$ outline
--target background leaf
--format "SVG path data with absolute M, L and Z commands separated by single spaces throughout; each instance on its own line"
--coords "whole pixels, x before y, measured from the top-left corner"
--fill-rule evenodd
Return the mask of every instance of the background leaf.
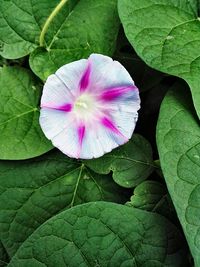
M 130 206 L 144 210 L 155 212 L 162 215 L 167 218 L 171 221 L 176 224 L 178 224 L 178 220 L 174 209 L 173 204 L 170 198 L 165 185 L 164 185 L 159 182 L 152 180 L 146 180 L 138 185 L 134 190 L 133 194 L 129 202 L 126 203 L 126 205 Z
M 114 183 L 111 177 L 102 175 L 96 174 L 91 171 L 82 164 L 72 160 L 61 153 L 57 151 L 53 151 L 43 156 L 32 160 L 19 162 L 13 161 L 0 161 L 0 236 L 4 245 L 10 256 L 14 254 L 23 241 L 41 224 L 54 215 L 64 209 L 70 208 L 75 205 L 91 201 L 103 200 L 122 203 L 125 202 L 122 190 Z
M 162 217 L 158 215 L 120 205 L 102 202 L 82 205 L 61 213 L 51 219 L 40 227 L 21 247 L 8 266 L 22 267 L 29 266 L 39 267 L 40 266 L 59 266 L 61 267 L 68 266 L 72 267 L 83 266 L 121 266 L 134 267 L 138 266 L 149 267 L 161 267 L 159 266 L 177 267 L 181 266 L 181 238 L 175 227 Z
M 7 265 L 8 263 L 9 262 L 7 253 L 4 247 L 3 246 L 3 245 L 0 240 L 0 267 L 3 267 Z
M 53 148 L 52 147 L 51 143 L 47 140 L 42 131 L 39 124 L 39 111 L 38 107 L 40 95 L 40 85 L 31 73 L 31 72 L 23 68 L 15 67 L 3 67 L 0 71 L 0 122 L 0 159 L 22 159 L 31 158 L 42 154 Z
M 61 0 L 63 1 L 55 0 L 51 1 L 47 0 L 40 1 L 36 0 L 28 0 L 18 1 L 19 0 L 8 1 L 4 0 L 0 2 L 0 38 L 2 46 L 1 55 L 7 58 L 17 58 L 31 53 L 30 61 L 30 65 L 32 69 L 41 79 L 45 80 L 50 74 L 55 72 L 61 66 L 75 60 L 88 57 L 93 52 L 111 55 L 114 51 L 119 27 L 119 20 L 117 12 L 117 0 L 108 1 L 104 0 L 100 2 L 97 0 L 77 0 L 73 1 Z
M 142 93 L 151 89 L 160 84 L 164 79 L 167 75 L 149 67 L 136 53 L 131 45 L 128 41 L 124 33 L 122 26 L 121 25 L 117 40 L 117 45 L 113 58 L 121 63 L 128 71 L 139 89 L 140 93 Z
M 150 0 L 152 1 L 146 0 L 119 0 L 119 13 L 127 38 L 133 46 L 138 54 L 147 64 L 156 69 L 182 78 L 186 80 L 190 86 L 196 110 L 200 117 L 200 97 L 199 90 L 200 78 L 199 74 L 200 70 L 200 22 L 198 16 L 198 1 L 194 0 Z
M 130 205 L 135 206 L 133 207 L 138 208 L 149 211 L 154 211 L 159 203 L 160 203 L 165 196 L 166 198 L 166 188 L 160 183 L 155 181 L 149 180 L 147 181 L 145 181 L 140 184 L 134 189 L 134 193 L 132 197 L 131 198 Z
M 193 108 L 191 97 L 187 89 L 190 89 L 176 83 L 173 90 L 168 93 L 161 107 L 157 130 L 157 141 L 159 153 L 160 155 L 161 165 L 166 181 L 167 185 L 184 231 L 192 253 L 195 260 L 195 266 L 200 267 L 200 231 L 199 233 L 200 225 L 200 189 L 199 184 L 200 162 L 200 129 L 198 119 Z
M 153 163 L 151 146 L 146 139 L 139 135 L 134 134 L 130 141 L 126 144 L 116 149 L 100 158 L 91 160 L 84 161 L 86 165 L 96 172 L 103 174 L 108 174 L 111 170 L 113 173 L 113 178 L 115 182 L 124 187 L 130 188 L 135 186 L 139 183 L 147 178 L 152 172 L 154 167 Z

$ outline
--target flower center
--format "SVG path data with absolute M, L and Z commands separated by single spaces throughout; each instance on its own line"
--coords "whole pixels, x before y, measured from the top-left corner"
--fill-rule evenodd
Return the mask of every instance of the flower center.
M 83 95 L 79 96 L 75 102 L 75 108 L 78 110 L 92 110 L 94 107 L 94 99 L 91 95 L 87 94 L 81 94 Z
M 91 95 L 86 93 L 81 95 L 76 99 L 74 106 L 74 110 L 76 114 L 79 118 L 86 119 L 92 118 L 96 113 L 98 109 L 96 99 Z

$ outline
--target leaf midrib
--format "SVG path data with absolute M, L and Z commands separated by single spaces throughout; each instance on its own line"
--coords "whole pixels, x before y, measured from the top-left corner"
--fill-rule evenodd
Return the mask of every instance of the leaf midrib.
M 86 171 L 90 171 L 83 165 L 85 164 L 83 164 L 74 169 L 72 169 L 67 172 L 63 175 L 58 177 L 54 180 L 52 180 L 49 182 L 37 188 L 31 188 L 31 192 L 28 198 L 17 210 L 9 225 L 9 227 L 8 234 L 12 226 L 15 221 L 16 218 L 19 213 L 23 208 L 30 200 L 32 196 L 38 192 L 39 189 L 40 191 L 42 187 L 43 188 L 56 181 L 61 179 L 67 175 L 69 175 L 69 174 L 77 171 L 78 169 L 79 171 L 78 177 L 76 182 L 74 191 L 72 195 L 72 199 L 70 203 L 66 208 L 69 208 L 74 206 L 74 202 L 76 197 L 77 192 L 81 177 L 82 177 L 82 173 L 84 168 L 86 168 Z M 100 187 L 95 180 L 94 178 L 93 180 L 98 187 L 101 192 Z M 47 218 L 46 222 L 48 220 Z M 39 226 L 36 228 L 37 229 Z M 27 189 L 26 187 L 25 189 Z
M 125 160 L 136 163 L 149 166 L 156 168 L 156 166 L 149 162 L 148 163 L 148 159 L 146 162 L 138 160 L 132 159 L 127 157 L 121 156 L 117 156 L 113 155 L 111 156 L 106 156 L 106 158 L 115 158 L 116 160 L 120 159 L 119 160 L 123 159 L 121 160 Z
M 74 169 L 70 170 L 63 175 L 56 178 L 56 179 L 49 181 L 51 182 L 46 183 L 39 187 L 34 189 L 31 189 L 31 191 L 32 191 L 28 197 L 16 211 L 16 212 L 9 225 L 9 228 L 8 233 L 9 233 L 12 226 L 15 221 L 16 218 L 19 213 L 30 200 L 32 196 L 38 192 L 38 191 L 52 183 L 54 183 L 54 182 L 59 180 L 63 178 L 67 175 L 76 171 L 80 168 L 79 176 L 81 176 L 82 170 L 80 165 L 79 167 L 78 167 Z M 75 190 L 72 198 L 73 201 L 73 197 L 74 198 L 76 197 L 74 196 L 76 193 Z M 79 183 L 80 177 L 78 181 L 77 179 L 76 185 L 78 188 L 77 184 Z M 24 189 L 26 189 L 25 187 Z M 70 202 L 72 203 L 72 201 Z
M 22 113 L 10 118 L 10 119 L 7 120 L 2 123 L 0 123 L 0 127 L 11 122 L 12 121 L 16 119 L 20 119 L 19 118 L 33 112 L 34 114 L 34 112 L 38 112 L 38 110 L 39 109 L 35 108 L 34 109 L 27 111 L 23 113 Z

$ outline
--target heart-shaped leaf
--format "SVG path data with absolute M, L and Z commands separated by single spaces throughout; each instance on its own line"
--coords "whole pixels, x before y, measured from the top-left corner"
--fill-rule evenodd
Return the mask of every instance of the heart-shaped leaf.
M 117 0 L 110 1 L 104 0 L 101 1 L 97 0 L 45 0 L 41 1 L 35 0 L 25 0 L 21 1 L 15 0 L 10 1 L 2 0 L 0 3 L 0 29 L 1 55 L 6 58 L 18 58 L 31 53 L 30 61 L 30 65 L 33 71 L 42 79 L 46 79 L 49 74 L 53 73 L 61 66 L 69 62 L 82 58 L 87 57 L 93 52 L 111 55 L 114 51 L 119 27 L 119 20 L 117 12 Z
M 31 158 L 42 154 L 53 148 L 52 147 L 51 143 L 47 140 L 42 131 L 39 124 L 39 111 L 38 107 L 41 91 L 38 82 L 29 71 L 23 68 L 15 67 L 3 67 L 0 71 L 0 112 L 0 159 L 22 159 Z
M 64 209 L 66 209 L 78 204 L 92 201 L 103 200 L 117 202 L 124 202 L 122 191 L 113 181 L 111 177 L 97 174 L 94 173 L 79 163 L 70 159 L 61 153 L 56 151 L 52 151 L 44 156 L 27 161 L 15 162 L 17 161 L 0 161 L 0 236 L 4 246 L 10 255 L 14 254 L 22 242 L 41 224 L 49 218 Z
M 115 182 L 124 187 L 130 188 L 135 186 L 148 177 L 152 172 L 154 168 L 151 146 L 147 140 L 141 136 L 135 134 L 131 140 L 126 144 L 116 149 L 100 158 L 96 159 L 90 160 L 85 161 L 85 164 L 93 170 L 98 173 L 107 174 L 111 171 L 113 172 L 113 178 Z
M 126 35 L 138 54 L 147 64 L 156 69 L 185 79 L 190 86 L 196 110 L 200 117 L 200 74 L 200 22 L 198 15 L 199 2 L 195 0 L 133 0 L 119 0 L 119 13 Z
M 179 234 L 174 226 L 161 216 L 143 211 L 116 204 L 103 202 L 95 203 L 96 202 L 78 206 L 63 212 L 51 219 L 34 232 L 32 236 L 22 245 L 8 266 L 23 267 L 32 266 L 36 267 L 47 266 L 57 266 L 62 267 L 66 266 L 75 267 L 79 266 L 83 267 L 94 266 L 100 266 L 104 267 L 109 266 L 120 266 L 135 267 L 139 266 L 148 267 L 180 267 L 183 260 L 181 253 L 182 242 Z
M 190 94 L 187 92 L 189 88 L 180 86 L 178 83 L 167 95 L 161 107 L 157 131 L 157 141 L 161 164 L 165 179 L 179 218 L 182 225 L 192 253 L 195 260 L 195 266 L 200 267 L 200 204 L 200 188 L 199 184 L 200 164 L 200 131 L 199 122 L 194 110 Z

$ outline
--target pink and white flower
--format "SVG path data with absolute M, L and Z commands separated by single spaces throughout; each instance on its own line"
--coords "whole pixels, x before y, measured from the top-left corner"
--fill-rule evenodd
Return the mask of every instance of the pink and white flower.
M 40 125 L 46 137 L 52 141 L 53 145 L 70 157 L 86 159 L 97 158 L 117 147 L 127 142 L 131 137 L 135 127 L 138 116 L 137 112 L 140 107 L 140 100 L 138 90 L 129 74 L 123 66 L 118 62 L 113 60 L 109 57 L 98 54 L 93 54 L 87 59 L 82 59 L 65 65 L 58 69 L 55 74 L 49 76 L 44 86 L 41 102 L 41 106 Z

